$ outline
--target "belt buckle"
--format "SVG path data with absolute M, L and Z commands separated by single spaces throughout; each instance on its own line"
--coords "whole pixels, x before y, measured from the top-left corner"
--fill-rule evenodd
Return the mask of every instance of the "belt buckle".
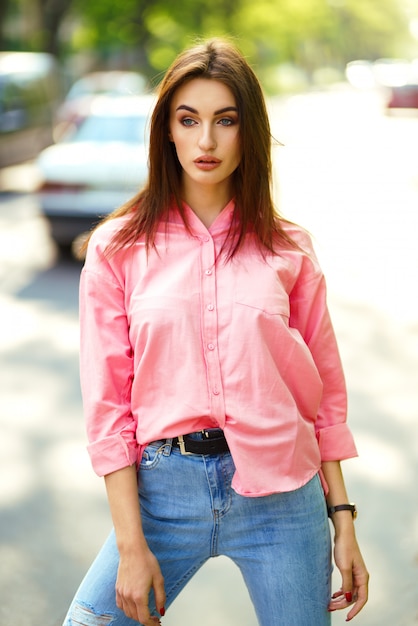
M 179 435 L 177 438 L 181 454 L 184 455 L 193 455 L 193 453 L 191 452 L 186 451 L 185 444 L 186 446 L 186 442 L 184 440 L 183 435 Z

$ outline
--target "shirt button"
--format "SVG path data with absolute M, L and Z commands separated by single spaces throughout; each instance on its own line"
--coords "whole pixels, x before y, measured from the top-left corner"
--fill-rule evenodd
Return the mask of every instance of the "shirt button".
M 213 388 L 213 395 L 219 395 L 220 393 L 219 389 L 215 388 L 214 390 Z
M 214 306 L 213 304 L 209 304 L 208 303 L 207 308 L 209 311 L 213 311 L 214 310 Z
M 206 271 L 205 269 L 205 273 L 208 277 L 209 276 L 212 274 L 212 270 L 211 269 L 207 269 Z
M 209 343 L 207 346 L 209 350 L 213 351 L 215 349 L 215 345 L 213 343 Z
M 204 242 L 209 242 L 210 240 L 211 239 L 207 236 L 206 235 L 203 239 Z

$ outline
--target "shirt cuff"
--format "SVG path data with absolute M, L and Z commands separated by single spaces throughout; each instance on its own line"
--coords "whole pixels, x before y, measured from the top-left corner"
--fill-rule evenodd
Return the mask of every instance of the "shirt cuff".
M 321 429 L 317 433 L 317 437 L 320 451 L 321 461 L 340 461 L 358 456 L 358 454 L 352 434 L 346 423 L 342 423 Z
M 93 469 L 98 476 L 103 476 L 118 470 L 132 465 L 136 463 L 138 458 L 138 446 L 135 440 L 128 443 L 124 438 L 122 434 L 117 434 L 92 443 L 87 447 Z

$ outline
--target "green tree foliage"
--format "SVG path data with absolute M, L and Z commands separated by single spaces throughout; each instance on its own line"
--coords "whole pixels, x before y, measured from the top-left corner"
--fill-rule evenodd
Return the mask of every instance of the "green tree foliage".
M 407 20 L 398 0 L 256 0 L 175 0 L 88 0 L 74 0 L 74 12 L 82 17 L 79 34 L 83 34 L 78 43 L 79 47 L 89 47 L 105 51 L 123 47 L 131 48 L 140 70 L 155 80 L 166 68 L 177 53 L 196 38 L 204 36 L 229 35 L 235 38 L 240 47 L 258 67 L 258 71 L 264 74 L 267 84 L 269 68 L 285 63 L 291 63 L 304 69 L 309 76 L 319 66 L 343 67 L 350 60 L 361 58 L 373 60 L 379 57 L 396 55 L 405 39 L 409 37 Z
M 410 39 L 406 14 L 403 8 L 410 0 L 174 0 L 46 0 L 17 0 L 17 4 L 4 0 L 4 6 L 14 6 L 13 11 L 30 11 L 38 17 L 33 21 L 39 25 L 32 35 L 29 47 L 67 54 L 93 51 L 103 65 L 116 57 L 156 80 L 179 51 L 199 37 L 231 35 L 258 68 L 273 68 L 280 64 L 290 63 L 302 68 L 308 75 L 321 65 L 343 67 L 348 61 L 361 58 L 370 60 L 403 54 L 405 41 Z M 5 42 L 7 18 L 3 10 L 0 14 L 0 30 Z
M 240 4 L 239 0 L 177 0 L 173 2 L 165 0 L 91 0 L 87 3 L 83 0 L 73 0 L 73 15 L 81 17 L 74 38 L 74 47 L 100 50 L 104 55 L 119 48 L 129 48 L 141 65 L 141 70 L 150 76 L 164 70 L 178 52 L 196 38 L 211 35 L 225 35 L 233 32 L 232 23 L 235 10 Z
M 237 31 L 249 38 L 262 55 L 282 61 L 293 61 L 305 68 L 316 67 L 321 64 L 344 63 L 355 58 L 374 59 L 381 56 L 391 56 L 396 53 L 402 40 L 409 36 L 406 18 L 400 7 L 398 0 L 260 0 L 244 0 L 238 16 Z

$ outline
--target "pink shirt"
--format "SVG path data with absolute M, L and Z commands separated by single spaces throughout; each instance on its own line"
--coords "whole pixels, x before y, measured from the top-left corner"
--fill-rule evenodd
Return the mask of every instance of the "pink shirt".
M 81 278 L 81 381 L 91 460 L 96 473 L 104 475 L 137 462 L 146 443 L 211 427 L 222 427 L 236 465 L 233 487 L 241 495 L 256 496 L 295 489 L 306 483 L 320 469 L 321 461 L 346 459 L 357 454 L 346 420 L 346 390 L 339 354 L 326 303 L 325 282 L 306 232 L 295 226 L 284 226 L 305 251 L 289 250 L 262 258 L 249 234 L 244 247 L 231 262 L 215 261 L 231 222 L 234 205 L 231 201 L 208 230 L 187 206 L 186 210 L 191 232 L 187 231 L 177 211 L 172 209 L 168 223 L 161 223 L 156 238 L 156 250 L 150 249 L 148 259 L 143 239 L 107 259 L 102 253 L 125 217 L 104 223 L 92 236 Z

